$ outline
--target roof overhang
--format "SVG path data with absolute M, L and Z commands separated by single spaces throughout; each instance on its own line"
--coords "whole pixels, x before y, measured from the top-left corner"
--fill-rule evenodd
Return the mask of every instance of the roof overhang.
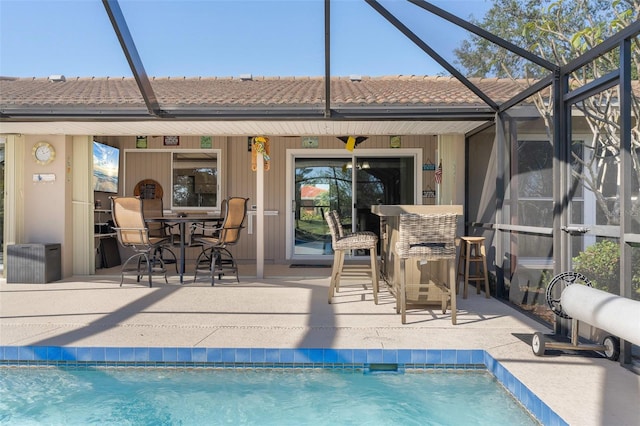
M 260 134 L 290 136 L 343 135 L 347 134 L 374 135 L 412 135 L 466 133 L 478 128 L 494 120 L 495 112 L 486 106 L 460 107 L 442 106 L 420 107 L 381 106 L 359 107 L 342 106 L 332 109 L 330 117 L 325 117 L 323 109 L 303 107 L 243 108 L 239 107 L 191 108 L 178 107 L 165 109 L 166 114 L 163 118 L 151 116 L 146 110 L 101 107 L 48 109 L 44 108 L 2 109 L 6 117 L 0 123 L 0 133 L 27 134 L 102 135 L 132 135 L 157 134 L 180 135 L 251 135 Z
M 261 134 L 287 136 L 360 135 L 408 135 L 465 134 L 492 121 L 493 117 L 482 118 L 471 120 L 447 120 L 443 119 L 439 120 L 314 120 L 291 119 L 287 120 L 245 120 L 240 118 L 223 120 L 168 120 L 151 119 L 131 120 L 95 119 L 90 121 L 73 119 L 52 121 L 0 121 L 0 133 L 10 134 L 63 135 L 150 135 L 158 134 L 171 135 L 218 135 L 233 136 Z

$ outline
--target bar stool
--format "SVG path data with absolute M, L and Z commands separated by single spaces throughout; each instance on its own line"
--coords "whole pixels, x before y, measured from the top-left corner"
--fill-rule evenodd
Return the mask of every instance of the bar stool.
M 325 218 L 328 224 L 332 239 L 332 248 L 334 252 L 334 261 L 329 289 L 328 302 L 331 305 L 334 294 L 338 291 L 340 283 L 340 278 L 344 268 L 344 262 L 345 252 L 351 250 L 358 250 L 365 249 L 370 250 L 370 256 L 371 266 L 370 270 L 373 289 L 374 304 L 378 304 L 378 290 L 377 245 L 378 237 L 372 232 L 358 232 L 345 234 L 339 221 L 339 214 L 335 211 L 329 211 L 325 213 Z
M 451 321 L 454 326 L 457 322 L 456 291 L 455 277 L 456 273 L 454 268 L 456 255 L 455 240 L 456 223 L 457 216 L 453 214 L 401 214 L 400 219 L 398 240 L 395 247 L 395 253 L 400 261 L 400 287 L 396 295 L 396 312 L 401 314 L 402 325 L 406 323 L 407 296 L 406 269 L 406 259 L 425 261 L 447 261 L 448 289 L 446 289 L 445 283 L 440 283 L 441 289 L 445 291 L 442 303 L 443 314 L 446 313 L 447 299 L 451 307 Z
M 460 252 L 457 269 L 458 273 L 458 284 L 456 287 L 458 293 L 460 278 L 462 275 L 464 282 L 463 295 L 463 299 L 467 299 L 468 285 L 469 281 L 476 281 L 476 293 L 480 295 L 480 283 L 484 281 L 486 299 L 490 297 L 489 283 L 486 260 L 486 255 L 484 243 L 485 237 L 464 236 L 460 238 Z M 471 269 L 471 264 L 474 264 L 473 270 L 473 274 L 470 273 Z

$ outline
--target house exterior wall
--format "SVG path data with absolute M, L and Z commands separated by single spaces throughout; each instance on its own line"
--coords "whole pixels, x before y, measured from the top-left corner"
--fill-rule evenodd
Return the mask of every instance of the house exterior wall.
M 176 147 L 163 147 L 163 136 L 148 136 L 148 149 L 135 149 L 136 136 L 95 137 L 94 139 L 121 148 L 121 166 L 120 195 L 132 195 L 135 184 L 143 179 L 154 179 L 162 185 L 164 193 L 163 201 L 165 209 L 169 209 L 171 198 L 171 155 L 156 151 L 164 149 L 180 150 L 185 149 L 200 149 L 200 136 L 180 136 L 180 144 Z M 264 211 L 278 211 L 278 216 L 265 216 L 265 263 L 283 263 L 286 259 L 286 219 L 287 205 L 286 182 L 286 154 L 288 149 L 302 149 L 300 137 L 269 136 L 270 142 L 270 169 L 264 173 Z M 249 197 L 249 206 L 256 204 L 257 196 L 256 173 L 251 170 L 251 153 L 248 148 L 249 136 L 213 136 L 211 149 L 221 149 L 221 180 L 220 197 L 236 196 Z M 401 148 L 422 148 L 424 160 L 435 162 L 436 148 L 438 144 L 437 136 L 432 135 L 424 136 L 402 136 Z M 237 246 L 234 247 L 234 256 L 241 261 L 250 261 L 256 258 L 256 235 L 254 218 L 252 234 L 249 228 L 243 233 Z M 371 136 L 356 148 L 354 152 L 364 154 L 390 146 L 390 136 Z M 319 154 L 324 149 L 343 149 L 345 144 L 334 136 L 320 136 L 317 149 L 309 149 L 309 154 Z M 432 172 L 422 172 L 422 188 L 435 188 Z M 195 248 L 187 253 L 188 261 L 196 257 L 197 253 Z M 433 204 L 435 199 L 417 200 L 426 204 Z M 104 194 L 96 193 L 97 198 L 104 197 Z M 108 202 L 103 201 L 103 206 L 108 206 Z M 345 155 L 351 155 L 350 151 L 345 151 Z M 144 156 L 136 155 L 143 152 Z
M 23 144 L 17 144 L 16 149 L 23 149 L 24 167 L 21 172 L 24 180 L 24 195 L 23 204 L 16 206 L 18 212 L 22 211 L 24 222 L 24 234 L 18 243 L 60 243 L 62 248 L 61 254 L 62 262 L 62 276 L 68 276 L 72 274 L 73 263 L 72 222 L 66 215 L 71 216 L 71 178 L 67 179 L 67 173 L 71 169 L 67 169 L 66 160 L 72 156 L 71 151 L 72 141 L 70 137 L 59 135 L 26 135 Z M 54 146 L 56 153 L 55 160 L 46 165 L 37 164 L 32 157 L 32 147 L 39 141 L 47 141 Z M 36 181 L 39 175 L 48 177 L 54 175 L 55 181 Z
M 103 208 L 109 208 L 109 194 L 96 192 L 91 196 L 91 181 L 92 141 L 96 140 L 120 148 L 121 176 L 118 195 L 132 195 L 135 184 L 142 179 L 152 178 L 163 185 L 165 208 L 169 209 L 171 197 L 171 155 L 157 150 L 200 149 L 200 136 L 181 136 L 178 147 L 163 147 L 163 137 L 148 136 L 148 147 L 144 157 L 126 155 L 126 151 L 145 152 L 135 148 L 136 136 L 119 136 L 97 137 L 86 135 L 67 136 L 61 135 L 26 135 L 11 137 L 13 153 L 8 155 L 21 165 L 14 170 L 20 178 L 10 177 L 6 183 L 23 181 L 22 188 L 11 188 L 14 202 L 7 205 L 6 221 L 13 221 L 6 227 L 14 238 L 5 240 L 7 244 L 34 243 L 62 243 L 62 273 L 64 278 L 76 274 L 90 274 L 95 272 L 95 242 L 92 235 L 93 201 L 100 200 Z M 277 211 L 278 215 L 265 217 L 265 263 L 286 263 L 286 220 L 287 204 L 286 181 L 287 176 L 286 163 L 287 149 L 302 149 L 300 137 L 269 136 L 271 153 L 270 169 L 264 173 L 264 211 Z M 236 196 L 248 197 L 250 206 L 256 204 L 257 195 L 256 173 L 251 170 L 251 154 L 248 148 L 248 136 L 213 136 L 211 148 L 220 150 L 221 178 L 221 197 Z M 403 136 L 399 151 L 405 148 L 421 148 L 423 161 L 436 163 L 437 135 Z M 256 259 L 256 221 L 252 234 L 246 229 L 233 253 L 239 261 L 250 262 Z M 34 163 L 31 153 L 33 145 L 40 141 L 47 141 L 56 148 L 56 160 L 45 166 Z M 390 135 L 371 136 L 354 150 L 354 155 L 365 155 L 390 147 Z M 310 154 L 322 155 L 322 149 L 343 149 L 345 144 L 334 136 L 319 136 L 318 148 L 309 149 Z M 416 179 L 422 179 L 422 189 L 435 188 L 433 171 L 426 171 Z M 56 176 L 53 182 L 33 182 L 34 177 L 43 174 Z M 436 199 L 423 197 L 418 203 L 433 204 Z M 194 248 L 188 255 L 188 259 L 195 259 L 197 253 Z M 351 152 L 345 150 L 345 156 L 351 156 Z M 76 251 L 86 254 L 79 256 Z
M 6 140 L 5 149 L 5 180 L 4 209 L 3 248 L 3 259 L 7 259 L 7 245 L 23 242 L 24 238 L 24 181 L 25 177 L 24 170 L 25 164 L 24 135 L 8 135 Z M 6 273 L 6 269 L 2 271 Z
M 6 260 L 6 246 L 14 244 L 43 243 L 61 243 L 61 270 L 63 278 L 74 273 L 74 225 L 72 210 L 74 199 L 72 189 L 72 168 L 74 138 L 70 136 L 54 135 L 8 135 L 6 141 L 5 172 L 5 222 L 3 240 Z M 56 151 L 55 158 L 50 164 L 43 165 L 36 163 L 32 155 L 33 146 L 40 141 L 50 142 Z

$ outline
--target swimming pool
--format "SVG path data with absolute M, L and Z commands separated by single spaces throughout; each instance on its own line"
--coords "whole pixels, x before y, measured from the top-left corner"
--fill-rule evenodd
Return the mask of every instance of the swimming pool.
M 11 424 L 83 425 L 88 424 L 115 425 L 131 424 L 140 425 L 248 424 L 253 425 L 409 425 L 413 424 L 490 425 L 538 425 L 536 421 L 525 412 L 485 370 L 464 373 L 441 370 L 423 374 L 366 374 L 325 369 L 306 370 L 280 369 L 257 370 L 165 369 L 91 369 L 74 370 L 55 368 L 40 369 L 21 368 L 17 369 L 0 369 L 0 422 Z
M 503 395 L 485 401 L 486 383 L 478 387 L 472 382 L 459 387 L 474 389 L 470 400 L 499 414 L 507 409 L 496 409 L 496 403 L 501 400 L 517 401 L 543 424 L 563 425 L 567 424 L 502 366 L 483 350 L 473 350 L 293 349 L 249 348 L 147 348 L 0 346 L 0 366 L 57 366 L 61 369 L 49 369 L 63 378 L 52 379 L 53 386 L 30 384 L 27 391 L 9 390 L 8 394 L 17 397 L 22 393 L 36 392 L 31 397 L 36 399 L 40 389 L 56 389 L 49 395 L 74 393 L 61 390 L 68 377 L 80 378 L 79 383 L 86 383 L 86 374 L 95 373 L 110 384 L 121 381 L 114 375 L 151 373 L 156 376 L 151 381 L 157 389 L 159 380 L 169 384 L 164 392 L 138 390 L 133 393 L 148 397 L 165 397 L 164 401 L 178 401 L 187 390 L 173 393 L 185 378 L 168 379 L 179 371 L 201 380 L 212 372 L 216 374 L 243 371 L 233 377 L 256 373 L 251 383 L 266 380 L 275 383 L 294 377 L 293 384 L 314 383 L 312 388 L 322 388 L 315 378 L 330 378 L 334 386 L 315 395 L 309 390 L 299 391 L 295 388 L 284 391 L 284 395 L 300 394 L 301 398 L 311 395 L 311 399 L 293 402 L 294 406 L 305 406 L 314 401 L 313 406 L 331 405 L 338 408 L 338 402 L 328 402 L 327 397 L 336 391 L 335 383 L 344 383 L 348 380 L 382 380 L 386 387 L 398 381 L 410 379 L 424 381 L 446 373 L 440 382 L 432 383 L 420 391 L 412 392 L 412 396 L 427 395 L 434 389 L 443 390 L 442 398 L 454 404 L 444 410 L 449 419 L 455 414 L 479 412 L 475 405 L 464 410 L 460 396 L 465 393 L 454 389 L 447 384 L 459 378 L 494 382 Z M 414 407 L 428 405 L 429 401 L 437 399 L 436 394 L 421 403 L 393 403 L 394 409 L 408 412 L 425 424 L 425 418 L 439 418 L 437 413 L 413 413 Z M 257 395 L 247 399 L 246 404 L 255 407 L 261 399 L 268 398 L 273 392 L 265 386 Z M 368 424 L 394 424 L 393 419 L 382 421 L 380 413 L 395 412 L 387 407 L 379 412 Z M 238 402 L 238 395 L 247 395 L 252 385 L 229 392 Z M 169 412 L 154 410 L 154 423 L 162 422 Z M 40 369 L 16 369 L 6 368 L 1 371 L 19 371 L 28 378 L 31 371 L 40 371 Z M 75 384 L 71 389 L 93 389 L 95 385 Z M 353 391 L 348 391 L 338 400 L 352 400 Z M 401 388 L 419 388 L 419 384 L 396 384 Z M 189 402 L 197 399 L 198 395 L 185 399 L 181 406 L 189 406 Z M 428 372 L 430 374 L 377 374 L 382 372 L 395 373 Z M 325 414 L 318 422 L 323 422 L 330 408 L 325 407 L 318 412 Z M 369 413 L 376 411 L 377 404 L 366 404 Z M 214 399 L 208 404 L 215 408 L 220 408 Z M 514 398 L 505 397 L 504 389 L 508 390 Z M 271 399 L 274 406 L 284 398 Z M 218 379 L 204 380 L 209 386 Z M 345 420 L 338 424 L 362 423 Z M 434 424 L 454 424 L 434 420 Z M 472 422 L 477 425 L 484 414 Z M 297 377 L 291 372 L 305 373 Z M 147 367 L 143 368 L 117 368 L 113 367 Z M 95 393 L 84 391 L 80 395 Z M 292 414 L 284 420 L 294 419 Z M 505 424 L 519 424 L 512 421 Z M 193 407 L 187 412 L 195 412 Z

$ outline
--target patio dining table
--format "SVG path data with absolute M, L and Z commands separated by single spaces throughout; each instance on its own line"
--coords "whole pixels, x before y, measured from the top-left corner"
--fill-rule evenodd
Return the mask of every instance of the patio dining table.
M 145 217 L 145 222 L 158 223 L 163 223 L 169 225 L 177 224 L 179 229 L 180 241 L 180 250 L 178 262 L 178 270 L 181 285 L 183 281 L 185 269 L 186 245 L 187 247 L 186 238 L 187 231 L 186 228 L 187 223 L 212 223 L 219 224 L 223 221 L 223 216 L 214 215 L 184 216 L 173 215 L 169 216 Z

